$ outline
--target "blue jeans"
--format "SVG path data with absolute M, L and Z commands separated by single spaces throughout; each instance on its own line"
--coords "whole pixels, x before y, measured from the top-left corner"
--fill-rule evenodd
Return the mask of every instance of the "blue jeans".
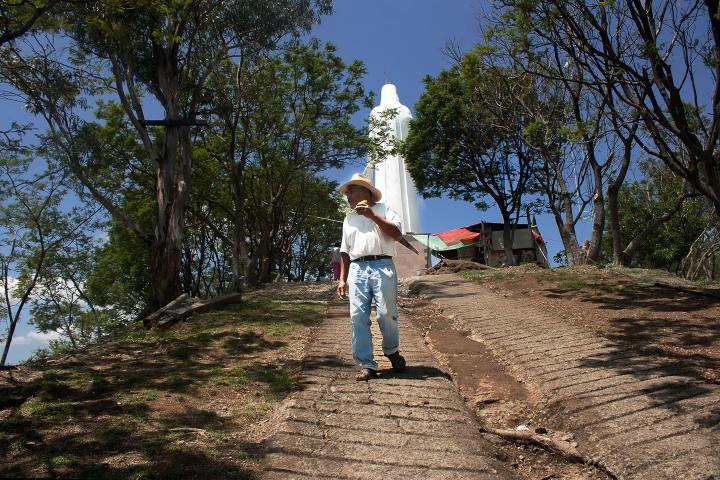
M 375 299 L 377 323 L 382 334 L 382 349 L 385 356 L 399 351 L 399 335 L 397 301 L 397 275 L 392 258 L 355 262 L 350 264 L 347 282 L 349 291 L 350 313 L 352 324 L 352 350 L 354 362 L 362 368 L 377 370 L 378 366 L 374 359 L 370 317 L 372 300 Z

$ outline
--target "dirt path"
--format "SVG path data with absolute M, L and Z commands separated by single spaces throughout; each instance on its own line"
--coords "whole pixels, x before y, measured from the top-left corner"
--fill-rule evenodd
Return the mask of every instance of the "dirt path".
M 521 300 L 510 300 L 456 275 L 438 275 L 418 278 L 412 287 L 441 311 L 452 321 L 452 328 L 490 351 L 525 388 L 530 400 L 541 413 L 537 418 L 547 426 L 571 433 L 577 442 L 579 450 L 619 478 L 690 479 L 720 478 L 720 386 L 706 382 L 681 363 L 670 364 L 619 343 L 615 343 L 584 328 L 572 325 Z
M 426 343 L 445 370 L 449 372 L 458 391 L 468 407 L 473 411 L 483 426 L 499 429 L 527 428 L 531 432 L 541 432 L 543 436 L 558 440 L 561 444 L 572 447 L 575 443 L 573 434 L 556 430 L 549 430 L 538 404 L 538 392 L 509 373 L 510 367 L 503 364 L 487 346 L 469 338 L 470 333 L 454 320 L 446 316 L 430 302 L 422 299 L 407 297 L 402 301 L 401 315 L 404 320 L 413 322 L 421 331 Z M 524 479 L 533 480 L 561 479 L 566 480 L 606 480 L 613 477 L 596 465 L 573 462 L 554 451 L 545 450 L 533 443 L 509 441 L 488 434 L 487 438 L 493 440 L 499 456 Z

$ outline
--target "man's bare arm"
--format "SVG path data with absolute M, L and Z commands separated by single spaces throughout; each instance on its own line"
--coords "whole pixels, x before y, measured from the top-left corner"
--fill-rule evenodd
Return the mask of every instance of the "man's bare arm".
M 341 253 L 340 270 L 340 276 L 337 288 L 338 295 L 342 298 L 346 298 L 347 294 L 347 287 L 346 283 L 349 271 L 350 258 L 348 254 L 344 252 Z

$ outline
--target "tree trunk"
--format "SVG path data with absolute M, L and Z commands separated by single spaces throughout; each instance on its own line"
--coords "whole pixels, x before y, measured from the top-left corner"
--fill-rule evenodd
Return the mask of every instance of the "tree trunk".
M 636 237 L 631 240 L 621 254 L 626 259 L 630 259 L 635 252 L 639 249 L 643 242 L 650 234 L 654 232 L 663 224 L 669 221 L 681 208 L 686 196 L 685 194 L 681 193 L 679 198 L 675 205 L 669 210 L 659 217 L 651 221 Z M 683 184 L 683 192 L 685 187 Z
M 189 246 L 185 245 L 182 250 L 184 259 L 181 266 L 182 270 L 181 275 L 181 289 L 186 292 L 191 292 L 193 280 L 192 279 L 192 251 Z
M 180 252 L 181 242 L 177 242 L 177 232 L 173 235 L 169 235 L 164 238 L 157 238 L 152 248 L 150 264 L 151 268 L 152 287 L 151 300 L 153 307 L 160 307 L 168 303 L 178 296 L 178 273 L 180 265 Z
M 155 308 L 161 307 L 177 297 L 179 292 L 178 278 L 183 240 L 184 217 L 189 191 L 191 148 L 188 127 L 176 128 L 168 127 L 162 157 L 158 159 L 156 171 L 157 187 L 157 216 L 150 261 L 151 285 L 151 306 Z M 181 150 L 182 166 L 176 177 L 175 167 L 178 150 Z
M 3 351 L 2 357 L 0 361 L 0 367 L 4 367 L 6 363 L 9 351 L 10 346 L 13 338 L 17 323 L 18 317 L 14 318 L 16 319 L 11 319 L 10 324 Z
M 239 162 L 235 163 L 237 143 L 237 129 L 239 117 L 235 116 L 227 121 L 231 131 L 231 145 L 228 158 L 228 167 L 231 173 L 231 180 L 233 207 L 233 224 L 234 232 L 232 240 L 232 291 L 241 292 L 244 284 L 249 283 L 248 274 L 250 267 L 248 259 L 248 248 L 245 236 L 245 217 L 244 210 L 246 201 L 245 194 L 244 172 L 247 159 L 247 140 L 243 144 Z M 244 129 L 247 133 L 247 124 Z
M 569 225 L 563 222 L 562 217 L 558 212 L 554 212 L 554 216 L 565 251 L 567 261 L 569 266 L 576 265 L 582 265 L 586 263 L 586 259 L 579 245 L 573 224 Z
M 510 217 L 507 215 L 503 214 L 503 243 L 506 256 L 506 261 L 508 266 L 514 266 L 518 264 L 513 251 L 514 235 L 515 229 Z
M 593 161 L 592 168 L 595 179 L 595 192 L 593 198 L 594 212 L 591 237 L 588 251 L 587 252 L 587 260 L 594 262 L 599 261 L 602 244 L 602 239 L 605 227 L 605 203 L 602 185 L 603 179 L 603 172 L 601 167 Z
M 244 229 L 241 221 L 236 214 L 234 221 L 234 231 L 232 246 L 232 273 L 233 277 L 231 281 L 231 289 L 235 292 L 241 292 L 246 276 L 248 267 L 247 262 L 247 249 L 244 236 Z
M 608 214 L 612 237 L 613 253 L 613 264 L 620 266 L 627 266 L 629 261 L 628 257 L 623 251 L 620 227 L 619 210 L 618 198 L 620 189 L 608 188 Z
M 695 280 L 703 269 L 706 273 L 710 270 L 708 262 L 713 261 L 715 257 L 720 250 L 720 222 L 713 220 L 708 226 L 697 238 L 693 243 L 688 253 L 681 263 L 681 268 L 684 278 L 691 280 Z

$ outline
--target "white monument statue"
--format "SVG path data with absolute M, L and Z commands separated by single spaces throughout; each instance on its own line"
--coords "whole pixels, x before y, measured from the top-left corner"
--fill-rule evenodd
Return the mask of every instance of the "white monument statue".
M 416 199 L 417 194 L 415 185 L 405 166 L 405 161 L 401 155 L 391 155 L 380 159 L 375 166 L 368 165 L 368 170 L 374 170 L 374 184 L 382 193 L 382 201 L 400 215 L 403 233 L 420 231 L 419 222 L 419 216 Z M 398 113 L 393 119 L 389 120 L 390 134 L 400 140 L 407 139 L 409 121 L 412 117 L 410 110 L 400 103 L 395 84 L 385 84 L 381 91 L 380 105 L 375 107 L 371 112 L 372 117 L 380 120 L 380 114 L 389 109 L 395 109 Z

